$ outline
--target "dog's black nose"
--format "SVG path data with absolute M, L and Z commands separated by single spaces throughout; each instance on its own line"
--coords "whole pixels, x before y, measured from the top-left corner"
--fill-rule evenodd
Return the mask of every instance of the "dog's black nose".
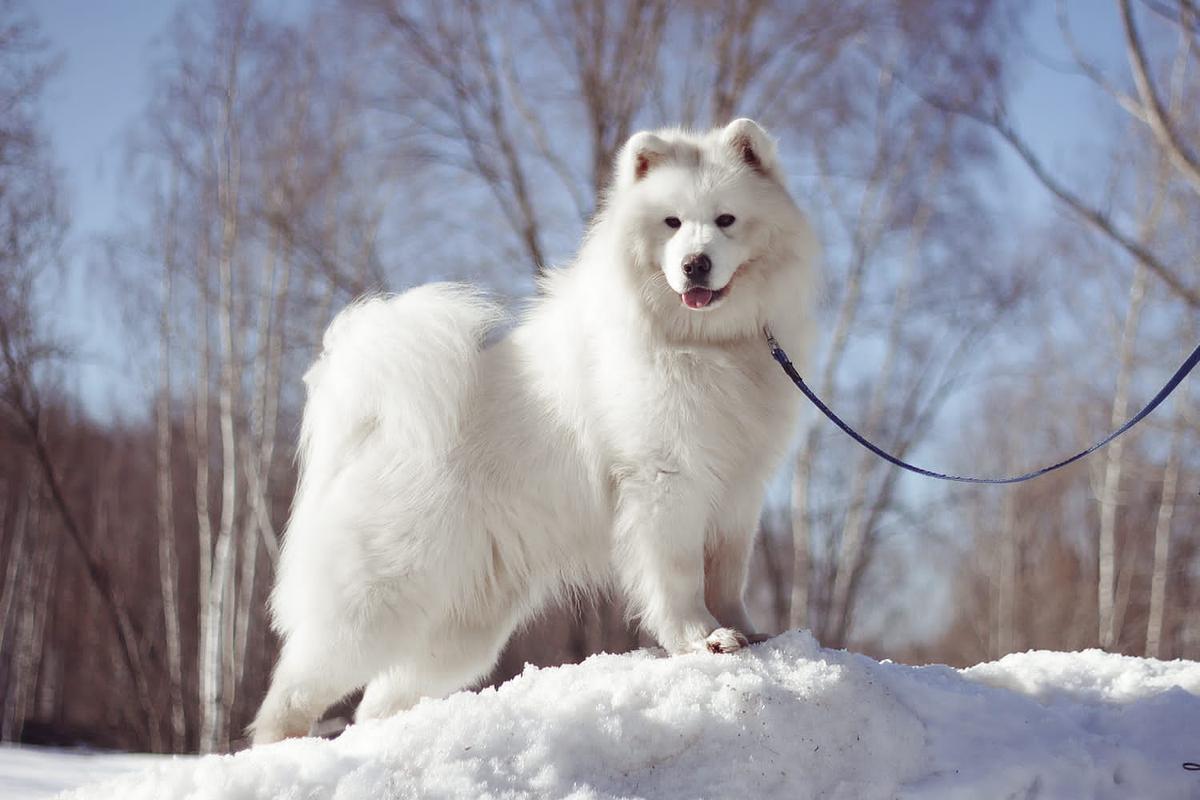
M 712 265 L 711 261 L 707 255 L 701 253 L 690 256 L 684 260 L 682 267 L 685 275 L 697 278 L 703 278 L 707 276 L 711 270 Z

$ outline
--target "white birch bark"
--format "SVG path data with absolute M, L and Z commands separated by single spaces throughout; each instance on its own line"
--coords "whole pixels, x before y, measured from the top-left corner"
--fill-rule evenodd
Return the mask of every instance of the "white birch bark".
M 234 631 L 233 653 L 234 689 L 240 686 L 244 672 L 255 582 L 257 575 L 258 546 L 261 528 L 260 517 L 266 510 L 265 490 L 262 485 L 259 460 L 263 442 L 263 424 L 269 356 L 267 343 L 271 334 L 277 259 L 276 250 L 276 236 L 272 235 L 263 264 L 258 286 L 257 329 L 255 333 L 256 356 L 252 366 L 254 376 L 253 394 L 250 398 L 250 435 L 241 440 L 240 455 L 249 488 L 249 512 L 242 524 L 241 537 L 242 555 Z
M 178 572 L 173 503 L 174 488 L 171 464 L 172 437 L 170 416 L 171 378 L 171 316 L 173 309 L 174 204 L 175 193 L 172 187 L 172 208 L 166 223 L 162 285 L 163 296 L 160 314 L 160 342 L 159 395 L 156 409 L 157 425 L 157 511 L 159 531 L 159 560 L 160 588 L 162 596 L 170 699 L 171 747 L 174 752 L 183 752 L 186 747 L 186 723 L 183 697 L 182 652 L 177 581 Z
M 56 538 L 44 545 L 43 557 L 39 566 L 33 589 L 35 594 L 32 621 L 29 682 L 26 688 L 26 695 L 21 712 L 22 721 L 35 712 L 34 707 L 37 700 L 36 692 L 42 681 L 43 665 L 47 649 L 45 636 L 55 591 L 60 552 L 60 539 Z
M 1116 606 L 1116 517 L 1123 467 L 1122 458 L 1126 439 L 1122 437 L 1113 442 L 1106 450 L 1104 455 L 1098 542 L 1098 568 L 1097 579 L 1099 643 L 1102 648 L 1110 649 L 1116 646 L 1120 635 L 1120 613 Z M 1136 347 L 1137 332 L 1146 290 L 1147 268 L 1139 261 L 1135 266 L 1129 293 L 1129 299 L 1119 347 L 1117 383 L 1110 414 L 1110 427 L 1115 428 L 1126 421 L 1128 413 L 1128 393 Z M 1154 178 L 1151 203 L 1140 222 L 1139 241 L 1151 242 L 1155 235 L 1166 194 L 1166 167 L 1160 162 Z
M 233 672 L 232 645 L 235 568 L 234 530 L 238 499 L 237 438 L 234 415 L 237 373 L 237 357 L 233 321 L 234 287 L 233 263 L 238 236 L 240 167 L 236 107 L 241 42 L 246 12 L 243 7 L 239 28 L 231 45 L 221 113 L 220 144 L 217 165 L 221 239 L 218 257 L 218 326 L 220 377 L 218 402 L 222 458 L 222 496 L 220 522 L 214 549 L 213 570 L 208 600 L 208 615 L 203 644 L 204 714 L 201 739 L 201 752 L 214 752 L 224 748 L 228 742 L 229 681 Z
M 1122 459 L 1125 441 L 1120 437 L 1108 447 L 1104 453 L 1103 474 L 1100 502 L 1097 591 L 1098 597 L 1099 644 L 1102 648 L 1109 649 L 1115 646 L 1118 634 L 1115 609 L 1116 589 L 1116 517 L 1123 466 Z M 1136 338 L 1145 291 L 1145 270 L 1140 264 L 1135 267 L 1119 349 L 1117 383 L 1110 414 L 1110 426 L 1115 427 L 1123 423 L 1127 417 L 1128 393 L 1132 370 Z
M 35 573 L 40 559 L 40 548 L 36 537 L 30 543 L 22 568 L 14 571 L 15 586 L 10 600 L 13 604 L 13 634 L 11 639 L 8 683 L 0 712 L 0 741 L 19 741 L 24 714 L 23 710 L 30 670 L 32 616 L 34 603 L 32 598 Z M 25 527 L 35 531 L 38 523 L 36 490 L 31 490 L 29 501 L 29 510 L 25 517 Z
M 1016 637 L 1016 603 L 1018 583 L 1019 544 L 1017 526 L 1017 493 L 1007 486 L 1007 490 L 1003 503 L 1001 529 L 998 533 L 1000 552 L 998 573 L 995 578 L 997 583 L 996 624 L 995 646 L 991 654 L 993 658 L 999 658 L 1013 651 Z
M 203 738 L 210 707 L 210 696 L 212 689 L 207 671 L 207 655 L 204 645 L 209 628 L 209 613 L 212 584 L 213 535 L 209 496 L 211 466 L 209 420 L 211 414 L 209 395 L 211 355 L 211 335 L 209 321 L 211 307 L 209 287 L 209 248 L 203 246 L 198 263 L 201 307 L 199 317 L 199 345 L 194 424 L 195 500 L 197 521 L 198 573 L 198 626 L 197 671 L 199 678 L 199 713 Z
M 815 446 L 815 436 L 810 429 L 794 467 L 789 506 L 792 534 L 793 565 L 788 620 L 791 628 L 808 628 L 810 624 L 811 560 L 811 529 L 809 488 L 811 480 L 813 450 Z
M 1154 555 L 1145 649 L 1145 656 L 1153 658 L 1161 658 L 1167 591 L 1171 530 L 1177 496 L 1186 417 L 1186 388 L 1176 401 L 1176 416 L 1170 452 L 1163 470 L 1162 486 L 1156 518 Z
M 23 492 L 17 495 L 16 507 L 13 512 L 14 517 L 13 528 L 13 540 L 10 545 L 4 579 L 3 590 L 0 594 L 0 654 L 11 652 L 5 644 L 10 640 L 8 634 L 14 615 L 15 599 L 18 595 L 17 586 L 22 567 L 27 568 L 26 542 L 27 538 L 29 506 L 28 492 Z
M 26 565 L 19 571 L 16 602 L 17 610 L 11 667 L 0 727 L 0 740 L 19 742 L 35 686 L 42 651 L 45 613 L 56 554 L 56 542 L 41 536 L 32 541 Z M 31 531 L 39 532 L 41 524 L 38 491 L 32 490 L 26 524 Z

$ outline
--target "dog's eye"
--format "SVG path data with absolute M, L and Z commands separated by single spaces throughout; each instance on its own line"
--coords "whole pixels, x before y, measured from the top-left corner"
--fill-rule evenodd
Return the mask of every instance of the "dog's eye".
M 716 218 L 715 223 L 719 228 L 726 228 L 732 225 L 735 221 L 735 216 L 728 214 L 722 214 Z
M 678 217 L 670 216 L 664 219 L 664 221 L 667 226 L 673 229 L 677 229 L 681 227 L 681 221 Z

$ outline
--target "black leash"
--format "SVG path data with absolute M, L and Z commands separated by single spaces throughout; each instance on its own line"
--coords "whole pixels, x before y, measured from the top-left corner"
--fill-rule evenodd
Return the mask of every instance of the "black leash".
M 997 478 L 986 478 L 949 475 L 918 467 L 886 452 L 866 439 L 841 419 L 810 389 L 773 336 L 769 328 L 764 327 L 764 332 L 773 357 L 803 394 L 828 418 L 850 437 L 876 455 L 894 465 L 920 475 L 946 481 L 987 484 L 1011 484 L 1026 481 L 1059 469 L 1080 460 L 1108 444 L 1129 430 L 1151 413 L 1168 397 L 1200 362 L 1200 345 L 1195 349 L 1156 396 L 1140 411 L 1114 432 L 1090 447 L 1055 464 L 1017 476 Z

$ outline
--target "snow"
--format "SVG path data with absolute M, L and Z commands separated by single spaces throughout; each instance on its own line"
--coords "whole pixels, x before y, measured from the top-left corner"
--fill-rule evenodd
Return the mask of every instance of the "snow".
M 121 774 L 141 771 L 154 764 L 169 762 L 173 757 L 138 754 L 112 753 L 83 749 L 62 749 L 0 745 L 0 797 L 4 800 L 38 800 L 51 797 L 67 789 L 112 778 Z
M 793 632 L 734 656 L 700 654 L 668 658 L 646 652 L 596 656 L 579 665 L 527 670 L 502 687 L 425 702 L 393 719 L 353 727 L 336 740 L 300 739 L 233 755 L 165 763 L 66 795 L 72 798 L 399 798 L 641 797 L 888 798 L 1059 798 L 1200 797 L 1200 773 L 1184 771 L 1183 761 L 1200 761 L 1200 663 L 1131 658 L 1092 650 L 1079 653 L 1029 652 L 961 671 L 941 666 L 907 667 L 821 647 L 806 633 Z

